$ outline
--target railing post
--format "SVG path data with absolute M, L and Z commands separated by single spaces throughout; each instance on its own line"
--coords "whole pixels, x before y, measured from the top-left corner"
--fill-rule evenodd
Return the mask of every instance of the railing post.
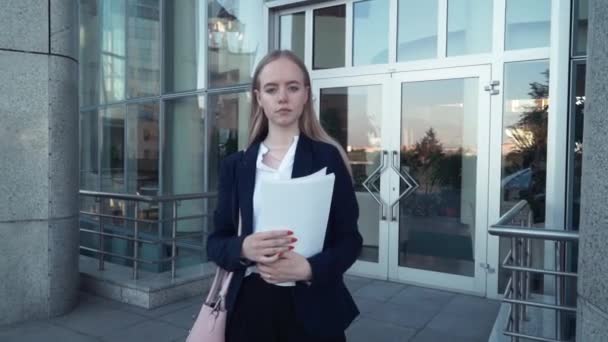
M 98 262 L 99 262 L 98 269 L 100 270 L 104 270 L 105 245 L 104 236 L 104 218 L 100 216 L 99 219 L 99 231 L 100 233 L 98 239 L 99 245 Z M 103 207 L 101 198 L 97 197 L 96 199 L 97 205 L 97 213 L 102 214 Z
M 138 245 L 139 236 L 138 231 L 139 225 L 138 227 L 139 220 L 138 222 L 139 216 L 138 218 L 139 208 L 139 201 L 135 201 L 134 211 L 134 220 L 135 218 L 134 224 L 133 255 L 133 279 L 136 280 L 138 279 L 138 262 L 139 256 Z
M 556 256 L 557 259 L 556 262 L 557 271 L 562 272 L 566 271 L 565 245 L 565 241 L 556 242 L 557 251 Z M 558 275 L 556 277 L 556 305 L 566 305 L 565 294 L 565 280 L 564 276 Z M 556 340 L 563 340 L 564 330 L 564 312 L 561 310 L 556 310 Z
M 531 268 L 531 239 L 527 238 L 526 240 L 525 238 L 525 248 L 526 252 L 525 267 L 530 268 Z M 526 276 L 525 282 L 525 286 L 524 299 L 527 300 L 529 299 L 531 290 L 531 274 L 528 272 Z M 524 310 L 524 318 L 527 322 L 528 318 L 528 307 L 526 306 Z
M 512 308 L 511 312 L 512 314 L 512 318 L 513 332 L 520 333 L 520 329 L 519 304 L 512 303 Z M 511 293 L 514 299 L 519 299 L 519 293 L 518 295 L 519 287 L 519 272 L 513 269 L 512 274 L 512 285 Z M 518 242 L 516 237 L 511 237 L 511 246 L 512 254 L 513 262 L 512 260 L 513 265 L 519 265 L 518 258 L 519 258 L 518 251 Z M 520 338 L 514 337 L 513 341 L 518 342 Z
M 172 221 L 172 231 L 171 235 L 172 239 L 171 244 L 171 275 L 172 279 L 175 279 L 176 267 L 176 241 L 177 223 L 177 219 L 178 215 L 177 211 L 178 203 L 176 200 L 173 200 Z

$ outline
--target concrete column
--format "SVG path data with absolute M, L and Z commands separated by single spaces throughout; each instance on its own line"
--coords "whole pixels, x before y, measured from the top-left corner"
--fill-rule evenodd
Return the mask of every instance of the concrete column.
M 580 232 L 581 236 L 579 251 L 578 311 L 577 318 L 577 341 L 593 342 L 605 341 L 608 337 L 608 176 L 605 172 L 608 168 L 608 101 L 608 0 L 590 0 L 587 73 L 586 88 L 586 101 L 584 130 L 584 156 L 582 172 L 582 196 Z
M 76 304 L 78 291 L 78 247 L 79 243 L 78 220 L 78 28 L 77 0 L 3 0 L 0 12 L 0 278 L 0 325 L 36 318 L 44 318 L 63 314 Z

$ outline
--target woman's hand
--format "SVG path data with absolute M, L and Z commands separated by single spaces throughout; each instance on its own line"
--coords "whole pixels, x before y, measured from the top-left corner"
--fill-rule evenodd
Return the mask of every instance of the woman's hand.
M 292 236 L 293 232 L 286 230 L 281 230 L 279 231 L 271 231 L 255 233 L 246 237 L 243 242 L 242 249 L 242 255 L 243 257 L 256 263 L 271 263 L 277 261 L 279 258 L 279 254 L 289 251 L 294 247 L 289 245 L 298 240 Z
M 283 253 L 278 260 L 270 263 L 258 263 L 257 269 L 263 279 L 267 282 L 272 284 L 295 281 L 310 281 L 312 277 L 312 272 L 311 267 L 307 259 L 301 255 L 290 250 L 289 252 Z

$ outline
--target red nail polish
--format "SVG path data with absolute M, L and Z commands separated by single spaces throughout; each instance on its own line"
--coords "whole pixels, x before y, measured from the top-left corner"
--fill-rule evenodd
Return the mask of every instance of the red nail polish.
M 289 246 L 289 250 L 292 250 L 296 247 L 293 246 Z
M 293 235 L 293 232 L 292 231 L 288 231 L 287 234 L 288 235 Z
M 295 242 L 299 240 L 296 238 L 292 238 L 292 242 Z

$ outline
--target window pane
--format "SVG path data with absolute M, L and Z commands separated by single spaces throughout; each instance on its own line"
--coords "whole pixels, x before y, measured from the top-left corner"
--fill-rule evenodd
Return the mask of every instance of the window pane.
M 287 15 L 280 16 L 280 49 L 292 50 L 303 62 L 305 58 L 305 12 L 301 12 Z
M 204 2 L 196 0 L 182 0 L 178 1 L 164 1 L 164 53 L 165 59 L 164 63 L 165 87 L 164 91 L 169 93 L 206 88 L 203 83 L 206 68 L 204 64 L 205 47 L 203 43 L 206 35 Z
M 448 26 L 447 49 L 447 55 L 452 56 L 492 52 L 492 34 L 493 2 L 486 0 L 449 0 L 448 5 Z
M 125 129 L 124 123 L 125 119 L 124 106 L 113 106 L 102 112 L 102 155 L 101 166 L 102 168 L 101 191 L 108 192 L 125 192 L 124 181 L 124 155 L 125 143 L 124 139 Z
M 102 103 L 119 101 L 124 100 L 125 96 L 126 44 L 125 36 L 126 32 L 125 2 L 122 0 L 108 0 L 103 2 L 102 49 L 101 53 L 102 69 L 102 87 L 100 97 Z
M 210 134 L 208 146 L 208 153 L 209 191 L 217 191 L 217 185 L 218 173 L 221 160 L 232 153 L 245 148 L 248 143 L 248 138 L 249 122 L 251 102 L 247 93 L 232 93 L 228 94 L 218 94 L 208 95 L 208 110 L 210 123 Z
M 314 10 L 313 69 L 323 69 L 345 67 L 345 50 L 346 12 L 345 5 L 342 5 Z
M 588 0 L 574 0 L 574 13 L 573 17 L 574 21 L 573 26 L 573 55 L 578 56 L 587 54 L 587 45 L 588 25 L 589 9 Z
M 98 0 L 81 0 L 79 8 L 80 12 L 80 55 L 79 59 L 80 77 L 80 105 L 85 106 L 96 105 L 99 101 L 99 50 L 100 46 L 99 35 L 99 24 L 100 6 Z
M 373 262 L 379 262 L 379 245 L 381 208 L 374 198 L 380 198 L 381 181 L 379 177 L 369 181 L 367 190 L 363 183 L 380 165 L 382 142 L 381 130 L 382 98 L 382 88 L 379 84 L 369 86 L 343 87 L 322 89 L 320 95 L 320 120 L 322 125 L 329 134 L 340 143 L 347 152 L 353 172 L 355 183 L 356 198 L 360 206 L 359 228 L 363 238 L 363 248 L 358 260 Z
M 204 170 L 205 164 L 205 113 L 204 96 L 193 96 L 165 102 L 163 166 L 163 193 L 168 195 L 181 194 L 201 193 L 205 192 L 205 174 Z M 190 200 L 181 202 L 179 209 L 179 216 L 200 215 L 206 207 L 205 200 Z M 177 232 L 195 232 L 206 226 L 203 219 L 180 220 L 177 224 Z M 171 213 L 171 206 L 167 205 L 167 213 Z M 171 232 L 170 226 L 166 226 L 165 232 Z
M 574 102 L 571 106 L 572 110 L 570 124 L 573 128 L 573 132 L 570 143 L 569 150 L 571 164 L 570 191 L 571 195 L 568 196 L 570 215 L 569 229 L 578 230 L 580 221 L 581 180 L 582 175 L 583 151 L 583 139 L 585 99 L 585 88 L 586 66 L 585 62 L 580 64 L 575 64 L 573 79 L 574 84 L 573 91 L 574 97 L 570 100 Z
M 260 21 L 262 17 L 264 7 L 261 0 L 238 0 L 230 1 L 208 0 L 208 33 L 209 37 L 208 48 L 209 87 L 214 88 L 246 83 L 250 81 L 256 63 L 265 51 L 262 41 L 265 31 Z
M 128 45 L 129 49 L 128 58 L 128 76 L 129 98 L 153 96 L 158 95 L 160 91 L 160 21 L 159 0 L 129 0 L 128 37 Z
M 438 17 L 438 0 L 432 0 L 422 1 L 414 0 L 400 0 L 398 7 L 398 34 L 397 61 L 407 61 L 434 58 L 437 56 Z
M 80 189 L 98 191 L 98 178 L 99 174 L 98 165 L 98 110 L 80 112 Z
M 130 193 L 138 193 L 144 195 L 157 195 L 159 185 L 158 181 L 159 145 L 159 106 L 157 101 L 152 103 L 134 104 L 128 106 L 127 115 L 127 137 L 128 141 L 127 148 L 127 176 L 128 186 L 127 191 Z
M 551 0 L 507 0 L 505 48 L 507 50 L 547 47 L 550 45 L 550 29 L 551 7 Z
M 388 8 L 389 4 L 387 0 L 369 0 L 354 3 L 353 42 L 353 65 L 359 65 L 380 64 L 388 62 Z
M 545 215 L 546 171 L 547 145 L 547 132 L 549 97 L 549 61 L 534 61 L 532 62 L 518 62 L 505 64 L 503 128 L 501 194 L 501 214 L 503 214 L 521 200 L 527 200 L 534 214 L 534 223 L 544 222 Z
M 475 275 L 475 252 L 477 169 L 478 140 L 477 135 L 479 82 L 477 78 L 452 79 L 403 83 L 401 91 L 402 100 L 401 117 L 401 154 L 399 171 L 420 185 L 399 201 L 399 265 L 408 267 L 471 277 Z M 413 186 L 401 180 L 399 193 L 403 193 Z

